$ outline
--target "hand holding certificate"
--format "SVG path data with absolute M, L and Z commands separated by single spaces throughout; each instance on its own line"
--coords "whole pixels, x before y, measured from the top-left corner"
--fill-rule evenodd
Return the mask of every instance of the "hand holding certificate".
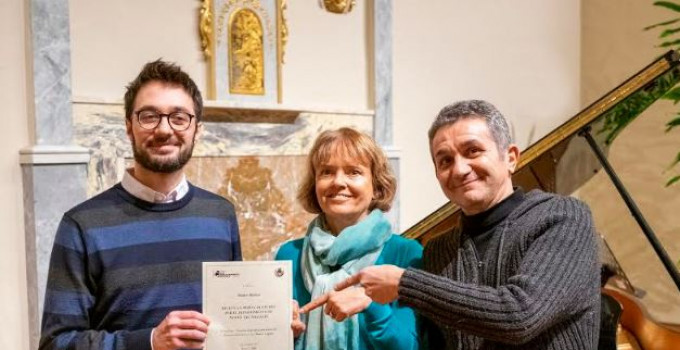
M 203 313 L 211 319 L 205 350 L 246 350 L 293 349 L 293 341 L 291 329 L 292 270 L 290 261 L 254 261 L 250 262 L 203 262 Z

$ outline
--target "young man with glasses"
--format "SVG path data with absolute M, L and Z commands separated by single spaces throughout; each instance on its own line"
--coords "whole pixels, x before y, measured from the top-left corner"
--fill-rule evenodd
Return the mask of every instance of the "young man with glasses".
M 191 157 L 195 142 L 201 131 L 202 98 L 200 92 L 191 78 L 176 65 L 158 60 L 145 65 L 138 77 L 129 84 L 125 96 L 126 130 L 131 142 L 135 161 L 120 183 L 65 213 L 57 232 L 51 259 L 45 299 L 40 349 L 136 349 L 171 350 L 183 348 L 202 348 L 210 320 L 201 313 L 201 261 L 241 260 L 240 240 L 233 205 L 223 198 L 192 185 L 186 179 L 183 168 Z

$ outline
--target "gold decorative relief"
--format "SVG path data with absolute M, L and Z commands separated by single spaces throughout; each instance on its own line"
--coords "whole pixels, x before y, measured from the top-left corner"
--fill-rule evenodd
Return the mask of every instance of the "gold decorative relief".
M 213 30 L 213 24 L 212 13 L 211 9 L 212 5 L 211 0 L 203 0 L 199 13 L 200 14 L 199 23 L 199 31 L 201 42 L 201 47 L 206 58 L 211 58 L 212 54 L 213 44 L 212 46 Z
M 289 30 L 284 12 L 287 8 L 287 0 L 201 0 L 199 15 L 199 33 L 201 47 L 205 58 L 208 62 L 207 72 L 208 76 L 207 98 L 217 100 L 232 100 L 252 102 L 282 102 L 281 67 L 285 54 L 285 47 L 289 39 Z
M 279 19 L 280 27 L 280 55 L 279 59 L 280 63 L 285 63 L 285 48 L 287 44 L 289 34 L 287 22 L 287 18 L 285 16 L 285 11 L 287 8 L 287 0 L 281 0 L 280 9 L 281 7 L 280 16 L 280 21 Z
M 321 7 L 329 12 L 339 14 L 345 14 L 350 12 L 353 8 L 355 4 L 355 0 L 320 0 Z
M 242 9 L 233 14 L 230 21 L 229 46 L 229 72 L 230 92 L 241 94 L 264 94 L 264 62 L 263 39 L 263 29 L 259 17 L 252 10 L 246 9 Z

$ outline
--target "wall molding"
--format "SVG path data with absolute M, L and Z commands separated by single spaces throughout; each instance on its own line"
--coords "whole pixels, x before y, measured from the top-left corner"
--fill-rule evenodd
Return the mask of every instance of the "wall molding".
M 89 163 L 90 159 L 90 150 L 83 147 L 71 145 L 66 146 L 60 145 L 36 145 L 36 146 L 25 148 L 20 151 L 20 164 L 25 165 L 44 165 L 67 164 L 76 164 Z

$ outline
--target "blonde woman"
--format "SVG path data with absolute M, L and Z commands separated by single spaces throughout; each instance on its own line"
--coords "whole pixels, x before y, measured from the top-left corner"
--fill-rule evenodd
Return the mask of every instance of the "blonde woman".
M 390 264 L 405 268 L 420 265 L 422 248 L 417 242 L 393 234 L 391 226 L 384 213 L 389 210 L 396 191 L 396 181 L 385 156 L 372 138 L 351 128 L 342 128 L 337 130 L 323 132 L 316 140 L 309 155 L 307 172 L 298 193 L 298 199 L 306 210 L 319 215 L 310 223 L 305 237 L 285 244 L 278 251 L 276 260 L 289 260 L 293 262 L 294 298 L 301 306 L 321 297 L 325 302 L 322 306 L 309 311 L 297 320 L 296 349 L 314 350 L 321 349 L 329 350 L 338 349 L 356 350 L 361 349 L 418 349 L 418 341 L 415 316 L 412 310 L 402 306 L 396 301 L 385 305 L 372 302 L 360 286 L 336 292 L 334 285 L 370 265 Z

